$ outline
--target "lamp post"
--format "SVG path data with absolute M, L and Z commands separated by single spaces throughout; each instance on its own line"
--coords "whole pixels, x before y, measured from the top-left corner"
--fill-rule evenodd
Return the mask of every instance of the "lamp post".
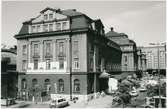
M 161 44 L 157 43 L 150 43 L 150 45 L 155 45 L 157 48 L 157 53 L 158 67 L 158 73 L 159 79 L 158 77 L 159 87 L 159 102 L 158 107 L 161 107 L 161 88 L 160 77 L 160 73 L 159 60 L 159 45 Z

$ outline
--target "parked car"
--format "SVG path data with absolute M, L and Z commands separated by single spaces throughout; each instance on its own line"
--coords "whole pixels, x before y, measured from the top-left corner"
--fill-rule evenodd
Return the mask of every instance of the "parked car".
M 138 95 L 137 91 L 134 90 L 129 93 L 129 94 L 134 97 L 138 96 Z
M 64 98 L 59 98 L 51 100 L 51 102 L 49 106 L 51 108 L 57 108 L 64 107 L 69 105 L 68 101 Z

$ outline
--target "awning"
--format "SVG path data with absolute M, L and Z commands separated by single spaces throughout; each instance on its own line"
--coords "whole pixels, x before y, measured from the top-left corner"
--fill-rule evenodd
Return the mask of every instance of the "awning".
M 110 76 L 110 74 L 104 71 L 104 72 L 101 73 L 99 77 L 100 78 L 109 78 Z

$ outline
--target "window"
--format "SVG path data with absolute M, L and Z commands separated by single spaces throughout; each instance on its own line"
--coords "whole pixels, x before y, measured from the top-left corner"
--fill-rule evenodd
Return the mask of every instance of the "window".
M 80 92 L 80 83 L 78 79 L 75 79 L 74 82 L 74 92 Z
M 26 55 L 27 53 L 27 49 L 26 45 L 23 45 L 23 50 L 22 51 L 23 55 Z
M 74 49 L 73 53 L 74 51 L 74 56 L 78 56 L 78 41 L 74 41 L 74 46 L 73 44 Z
M 59 53 L 62 54 L 63 54 L 64 48 L 64 42 L 59 42 Z
M 64 61 L 65 60 L 61 59 L 59 61 L 59 69 L 64 69 Z
M 64 92 L 64 83 L 63 79 L 59 79 L 58 83 L 59 85 L 59 91 L 60 93 Z
M 43 27 L 44 32 L 48 32 L 48 25 L 46 23 Z
M 51 44 L 52 43 L 48 42 L 46 44 L 46 56 L 52 55 L 51 54 Z
M 124 56 L 125 62 L 127 62 L 127 56 Z
M 32 87 L 35 87 L 38 83 L 37 79 L 33 79 L 32 82 Z
M 51 12 L 49 15 L 49 20 L 52 20 L 53 18 L 53 14 Z
M 39 55 L 39 51 L 38 44 L 34 44 L 34 56 L 38 56 Z
M 36 32 L 36 26 L 32 26 L 32 32 Z
M 53 24 L 49 24 L 49 31 L 53 31 Z
M 125 64 L 124 67 L 125 67 L 125 71 L 127 71 L 127 64 Z
M 61 30 L 61 23 L 56 23 L 56 30 Z
M 27 88 L 27 84 L 26 79 L 22 79 L 21 84 L 22 89 L 26 89 Z
M 62 29 L 64 29 L 62 30 L 67 29 L 67 22 L 63 22 L 62 25 Z
M 34 60 L 34 70 L 37 70 L 38 68 L 38 60 Z
M 76 58 L 74 60 L 74 69 L 78 69 L 79 67 L 79 60 L 80 59 Z
M 51 64 L 49 63 L 51 63 L 49 58 L 48 60 L 47 58 L 46 63 L 46 68 L 47 70 L 51 69 Z
M 50 79 L 45 79 L 44 88 L 47 93 L 49 93 L 51 89 Z
M 26 69 L 26 60 L 23 60 L 22 65 L 22 70 L 25 71 Z
M 44 20 L 48 20 L 48 14 L 45 14 L 44 16 Z
M 37 28 L 37 32 L 40 32 L 40 25 L 38 25 Z

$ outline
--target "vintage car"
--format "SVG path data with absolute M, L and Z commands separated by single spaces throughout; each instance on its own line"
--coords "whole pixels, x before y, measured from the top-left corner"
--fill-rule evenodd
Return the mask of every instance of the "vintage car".
M 68 101 L 64 98 L 58 98 L 51 100 L 51 101 L 49 105 L 50 108 L 57 108 L 64 107 L 69 105 Z

